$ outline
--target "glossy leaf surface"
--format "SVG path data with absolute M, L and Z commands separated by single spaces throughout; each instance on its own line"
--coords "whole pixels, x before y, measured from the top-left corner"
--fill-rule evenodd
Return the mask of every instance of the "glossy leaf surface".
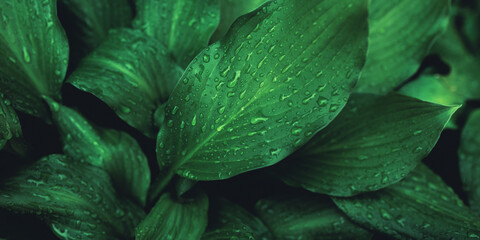
M 367 16 L 366 1 L 349 0 L 335 1 L 279 1 L 271 3 L 237 21 L 227 36 L 198 55 L 182 77 L 165 106 L 165 119 L 157 139 L 157 156 L 160 166 L 174 165 L 173 170 L 184 177 L 200 180 L 225 179 L 241 173 L 275 164 L 305 143 L 313 134 L 327 125 L 342 109 L 357 78 L 364 61 L 367 36 Z M 283 20 L 287 18 L 297 23 L 293 24 Z
M 3 183 L 0 192 L 0 207 L 20 213 L 36 214 L 50 225 L 53 232 L 61 239 L 128 239 L 133 236 L 134 227 L 145 215 L 142 209 L 132 203 L 117 196 L 105 171 L 99 168 L 72 161 L 61 155 L 51 155 L 38 161 L 32 166 L 24 170 L 14 177 Z
M 450 0 L 427 0 L 423 1 L 409 0 L 394 0 L 390 1 L 376 0 L 370 0 L 369 5 L 369 44 L 366 63 L 361 76 L 356 87 L 356 91 L 370 93 L 386 93 L 392 90 L 415 73 L 420 66 L 423 59 L 427 54 L 431 45 L 438 36 L 445 31 L 448 24 L 449 18 Z
M 282 180 L 291 185 L 301 187 L 314 192 L 327 194 L 335 196 L 351 196 L 362 192 L 378 190 L 401 180 L 420 163 L 423 158 L 432 150 L 448 120 L 458 107 L 448 107 L 430 103 L 397 94 L 382 96 L 367 94 L 353 94 L 345 108 L 333 122 L 319 133 L 295 155 L 274 167 L 275 172 Z
M 22 1 L 10 0 L 1 0 L 0 5 L 0 88 L 3 94 L 12 102 L 12 106 L 16 109 L 40 117 L 47 117 L 47 109 L 41 99 L 42 94 L 56 99 L 60 99 L 60 88 L 65 76 L 68 61 L 69 47 L 64 31 L 60 24 L 56 15 L 56 0 L 47 1 L 27 0 Z
M 477 239 L 480 235 L 480 221 L 462 202 L 455 194 L 452 189 L 443 182 L 440 177 L 436 175 L 429 169 L 425 165 L 421 164 L 402 181 L 382 190 L 349 198 L 334 198 L 335 203 L 354 221 L 376 231 L 382 232 L 399 239 Z
M 153 136 L 154 132 L 153 116 L 154 112 L 161 103 L 166 100 L 181 75 L 182 70 L 170 60 L 166 49 L 156 40 L 147 36 L 139 30 L 122 29 L 113 31 L 104 43 L 82 61 L 77 69 L 67 81 L 79 89 L 91 93 L 106 103 L 126 122 L 148 136 Z
M 459 158 L 459 163 L 460 175 L 463 183 L 463 187 L 467 194 L 469 199 L 469 204 L 472 210 L 474 210 L 480 217 L 480 179 L 478 178 L 480 173 L 480 110 L 475 110 L 470 116 L 462 132 L 459 151 L 458 150 Z
M 164 44 L 167 48 L 169 52 L 180 66 L 186 68 L 192 59 L 203 49 L 208 45 L 210 38 L 218 25 L 220 17 L 220 4 L 218 0 L 204 0 L 200 1 L 182 0 L 167 0 L 163 1 L 151 0 L 137 0 L 136 4 L 137 8 L 137 16 L 134 22 L 134 27 L 141 29 L 148 35 L 155 38 Z
M 145 206 L 148 189 L 150 185 L 150 173 L 147 158 L 134 138 L 126 133 L 111 129 L 104 129 L 94 126 L 87 121 L 81 114 L 74 110 L 49 100 L 50 105 L 54 122 L 59 131 L 62 140 L 64 153 L 71 158 L 79 162 L 86 162 L 92 165 L 105 169 L 111 177 L 116 190 L 130 197 Z
M 203 235 L 202 236 L 201 240 L 228 240 L 235 239 L 250 240 L 254 240 L 256 239 L 249 226 L 242 224 L 237 224 L 229 223 L 222 227 L 222 228 L 209 231 L 208 231 Z
M 18 117 L 9 100 L 4 98 L 3 94 L 0 94 L 0 151 L 9 139 L 22 137 L 22 132 L 20 124 Z
M 371 239 L 372 234 L 349 220 L 347 216 L 342 213 L 328 197 L 299 191 L 294 193 L 274 196 L 259 200 L 256 205 L 256 209 L 259 216 L 267 225 L 274 235 L 275 239 L 282 240 L 299 239 L 306 240 L 351 239 Z
M 156 240 L 171 239 L 194 240 L 200 239 L 206 228 L 208 219 L 207 217 L 208 207 L 208 198 L 203 192 L 199 192 L 196 196 L 190 199 L 177 199 L 169 193 L 164 193 L 144 220 L 139 225 L 136 230 L 136 239 L 141 240 Z

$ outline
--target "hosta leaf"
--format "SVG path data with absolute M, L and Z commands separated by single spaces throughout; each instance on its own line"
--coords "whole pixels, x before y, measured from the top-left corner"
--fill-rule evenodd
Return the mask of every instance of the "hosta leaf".
M 240 230 L 240 234 L 249 236 L 250 235 L 255 239 L 273 239 L 273 237 L 269 230 L 261 220 L 240 206 L 223 198 L 217 199 L 211 203 L 212 209 L 209 215 L 212 220 L 209 224 L 207 234 L 204 234 L 203 238 L 207 238 L 209 236 L 210 240 L 214 236 L 221 236 L 221 232 L 225 238 L 232 229 L 236 229 Z
M 92 165 L 105 169 L 111 177 L 115 188 L 119 191 L 131 197 L 143 205 L 145 205 L 148 190 L 150 183 L 150 172 L 147 158 L 134 138 L 123 132 L 111 129 L 104 129 L 92 126 L 85 118 L 76 111 L 52 101 L 48 100 L 51 108 L 53 120 L 59 131 L 62 140 L 64 153 L 71 158 L 79 162 L 86 162 Z
M 395 0 L 391 1 L 375 0 L 370 0 L 369 9 L 369 44 L 366 62 L 356 88 L 357 92 L 380 93 L 385 93 L 392 90 L 416 72 L 434 40 L 447 28 L 450 5 L 450 0 L 427 0 L 423 1 L 409 0 Z
M 350 0 L 335 1 L 331 0 L 312 0 L 292 1 L 280 0 L 271 3 L 237 21 L 225 38 L 211 46 L 198 55 L 182 77 L 165 106 L 165 119 L 157 139 L 157 157 L 161 166 L 173 163 L 173 170 L 185 177 L 200 180 L 225 179 L 243 172 L 268 166 L 276 163 L 305 143 L 313 134 L 327 125 L 342 109 L 357 78 L 364 61 L 367 34 L 366 17 L 366 1 Z
M 441 179 L 425 166 L 421 164 L 404 179 L 398 183 L 379 191 L 364 194 L 349 198 L 334 198 L 335 203 L 354 221 L 374 230 L 385 233 L 399 239 L 477 239 L 480 235 L 480 220 L 476 218 L 455 194 Z
M 332 123 L 319 133 L 295 155 L 274 167 L 276 174 L 288 184 L 301 187 L 314 192 L 327 194 L 335 196 L 351 196 L 362 192 L 378 190 L 401 180 L 429 153 L 436 143 L 445 125 L 458 107 L 448 107 L 430 103 L 397 94 L 392 94 L 385 96 L 379 96 L 368 94 L 353 94 L 347 106 Z
M 67 81 L 79 89 L 93 94 L 109 105 L 117 114 L 122 119 L 148 136 L 153 136 L 154 131 L 153 116 L 154 112 L 160 103 L 166 100 L 183 71 L 169 59 L 167 51 L 160 43 L 144 34 L 140 30 L 120 29 L 111 32 L 107 40 L 88 56 L 84 58 L 77 69 Z
M 136 230 L 136 239 L 141 240 L 145 239 L 150 240 L 176 239 L 189 240 L 196 240 L 200 239 L 207 225 L 208 197 L 203 192 L 199 192 L 192 199 L 177 199 L 169 193 L 164 193 L 144 220 L 139 225 Z
M 6 181 L 0 189 L 0 207 L 12 211 L 36 214 L 48 223 L 56 235 L 62 239 L 130 239 L 133 235 L 134 227 L 145 215 L 142 209 L 132 203 L 117 196 L 110 182 L 108 175 L 102 169 L 75 161 L 69 161 L 66 157 L 59 155 L 51 155 L 38 161 L 32 166 L 22 171 L 15 177 Z
M 217 27 L 220 19 L 220 4 L 218 0 L 204 0 L 200 1 L 182 0 L 166 0 L 162 1 L 152 0 L 137 0 L 136 4 L 137 8 L 137 16 L 134 22 L 134 27 L 141 29 L 148 35 L 157 39 L 165 45 L 178 64 L 185 68 L 190 62 L 202 49 L 206 47 L 211 36 Z
M 302 192 L 296 192 L 292 194 L 274 196 L 259 200 L 256 205 L 256 209 L 259 216 L 267 225 L 274 235 L 275 239 L 282 240 L 298 239 L 307 240 L 348 239 L 371 239 L 372 234 L 349 220 L 347 216 L 342 213 L 329 198 L 325 196 Z
M 60 12 L 62 23 L 65 27 L 71 43 L 73 43 L 71 54 L 77 57 L 82 57 L 96 47 L 107 38 L 109 30 L 114 28 L 123 27 L 130 25 L 132 18 L 132 10 L 127 0 L 104 0 L 100 1 L 96 0 L 60 0 L 61 5 L 63 12 Z
M 234 239 L 249 240 L 253 240 L 257 239 L 254 236 L 250 227 L 244 224 L 239 223 L 237 224 L 231 223 L 227 223 L 221 228 L 209 231 L 202 235 L 201 240 L 230 240 Z
M 478 177 L 480 173 L 480 110 L 475 110 L 470 116 L 462 132 L 462 133 L 459 151 L 459 167 L 464 189 L 467 193 L 469 200 L 470 207 L 480 216 L 480 180 Z
M 241 16 L 251 12 L 269 0 L 220 0 L 220 20 L 219 25 L 212 37 L 212 41 L 216 41 L 222 38 L 227 32 L 234 21 Z
M 13 109 L 9 100 L 4 98 L 3 94 L 0 94 L 0 148 L 1 150 L 7 141 L 13 138 L 18 138 L 22 136 L 22 132 L 19 120 L 17 115 L 14 109 Z
M 0 5 L 0 88 L 15 109 L 37 116 L 47 117 L 47 109 L 41 100 L 41 95 L 46 95 L 56 99 L 60 99 L 60 88 L 66 72 L 69 50 L 66 37 L 56 15 L 56 0 L 45 1 L 31 0 L 18 1 L 14 0 L 1 0 Z

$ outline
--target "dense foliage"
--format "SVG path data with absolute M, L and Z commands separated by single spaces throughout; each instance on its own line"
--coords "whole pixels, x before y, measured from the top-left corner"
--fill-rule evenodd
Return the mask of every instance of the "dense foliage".
M 480 233 L 480 1 L 473 0 L 179 0 L 0 0 L 0 239 L 161 239 L 198 240 L 243 239 L 271 240 L 278 239 L 479 239 Z

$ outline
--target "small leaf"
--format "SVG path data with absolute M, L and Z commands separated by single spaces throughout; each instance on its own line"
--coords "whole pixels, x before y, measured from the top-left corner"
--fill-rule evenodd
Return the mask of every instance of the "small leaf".
M 164 193 L 144 220 L 139 225 L 136 230 L 136 239 L 141 240 L 145 239 L 150 240 L 176 239 L 189 240 L 196 240 L 200 239 L 207 225 L 208 197 L 203 192 L 199 192 L 191 199 L 176 199 L 169 193 Z
M 104 0 L 100 1 L 96 0 L 60 0 L 60 19 L 65 27 L 71 43 L 73 42 L 71 54 L 75 56 L 74 59 L 81 58 L 95 48 L 107 38 L 110 29 L 129 26 L 132 20 L 132 10 L 127 0 Z
M 297 192 L 274 196 L 259 200 L 256 205 L 256 209 L 259 216 L 267 225 L 274 235 L 276 239 L 281 240 L 300 239 L 304 240 L 351 239 L 371 239 L 372 234 L 349 220 L 335 205 L 328 197 L 311 193 L 296 191 Z
M 148 136 L 153 136 L 155 131 L 153 121 L 154 113 L 158 106 L 166 100 L 181 75 L 182 70 L 171 61 L 167 55 L 167 51 L 160 43 L 137 30 L 122 29 L 111 32 L 107 40 L 81 62 L 79 66 L 67 81 L 82 90 L 91 93 L 106 103 L 126 122 Z
M 466 124 L 462 132 L 459 150 L 458 149 L 459 159 L 459 166 L 461 178 L 463 183 L 463 187 L 468 196 L 470 208 L 480 217 L 480 179 L 477 177 L 480 176 L 480 110 L 476 110 L 470 115 Z
M 166 0 L 162 1 L 152 0 L 137 0 L 136 4 L 137 8 L 137 16 L 134 22 L 134 27 L 141 29 L 148 35 L 155 38 L 164 44 L 173 56 L 177 63 L 185 69 L 192 59 L 203 49 L 207 46 L 210 38 L 218 25 L 220 17 L 220 5 L 218 0 L 203 0 L 199 1 L 183 0 Z
M 237 21 L 224 39 L 204 50 L 192 63 L 182 77 L 165 106 L 165 117 L 157 139 L 157 158 L 161 167 L 170 166 L 177 173 L 185 177 L 197 180 L 208 180 L 225 179 L 244 172 L 272 165 L 284 158 L 306 142 L 318 131 L 327 125 L 343 108 L 363 64 L 366 49 L 367 19 L 366 1 L 352 0 L 312 0 L 293 1 L 279 0 L 269 4 Z M 296 24 L 291 24 L 287 19 L 296 19 Z
M 416 99 L 396 94 L 381 96 L 366 94 L 353 94 L 347 106 L 332 123 L 319 133 L 295 155 L 289 159 L 278 164 L 274 169 L 277 175 L 284 181 L 290 185 L 302 187 L 313 192 L 329 194 L 335 196 L 351 196 L 362 192 L 378 190 L 401 180 L 425 158 L 435 145 L 445 125 L 458 107 L 448 107 L 421 101 Z
M 66 157 L 59 155 L 51 155 L 38 161 L 32 166 L 22 171 L 15 177 L 6 181 L 0 189 L 0 207 L 13 211 L 25 213 L 36 214 L 49 224 L 55 234 L 62 239 L 130 239 L 133 235 L 134 227 L 145 215 L 142 209 L 130 202 L 119 198 L 110 184 L 109 177 L 102 169 L 75 161 L 69 161 Z
M 476 218 L 455 194 L 441 179 L 425 166 L 421 164 L 403 180 L 398 183 L 379 191 L 364 194 L 349 198 L 334 198 L 334 202 L 354 221 L 373 230 L 385 233 L 399 239 L 475 239 L 480 237 L 480 220 Z
M 67 39 L 56 15 L 56 0 L 43 1 L 33 0 L 18 1 L 14 0 L 1 0 L 0 5 L 0 88 L 5 97 L 11 101 L 14 108 L 20 111 L 40 117 L 47 117 L 48 110 L 41 99 L 41 95 L 46 95 L 58 100 L 60 96 L 60 90 L 67 68 L 69 49 Z
M 22 137 L 22 132 L 19 120 L 17 115 L 14 109 L 12 108 L 11 103 L 8 99 L 4 98 L 3 94 L 0 93 L 0 151 L 9 139 Z
M 53 120 L 59 131 L 62 140 L 64 153 L 71 158 L 79 162 L 86 162 L 94 166 L 100 167 L 106 170 L 112 179 L 115 188 L 120 192 L 125 194 L 143 205 L 146 203 L 147 192 L 150 184 L 150 172 L 147 158 L 134 138 L 123 132 L 111 129 L 104 129 L 92 126 L 84 117 L 74 110 L 59 104 L 51 100 L 47 100 L 51 108 Z
M 386 93 L 392 90 L 415 73 L 420 66 L 422 61 L 427 54 L 431 45 L 438 36 L 446 30 L 448 24 L 450 4 L 450 0 L 426 0 L 422 1 L 412 0 L 394 0 L 390 1 L 376 0 L 370 0 L 369 9 L 369 43 L 366 62 L 356 88 L 357 92 L 378 93 Z

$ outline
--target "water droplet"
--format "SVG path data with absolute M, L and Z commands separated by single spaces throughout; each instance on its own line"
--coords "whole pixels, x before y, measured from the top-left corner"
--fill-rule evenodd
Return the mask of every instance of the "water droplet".
M 293 127 L 291 131 L 292 134 L 295 135 L 299 135 L 301 133 L 302 129 L 301 127 Z
M 191 125 L 194 126 L 195 126 L 197 122 L 197 118 L 196 114 L 195 114 L 192 120 Z
M 257 124 L 262 123 L 268 120 L 268 118 L 262 117 L 255 117 L 251 119 L 250 123 L 253 124 Z
M 218 110 L 217 110 L 219 114 L 223 114 L 225 111 L 225 106 L 221 106 L 223 107 L 218 108 Z
M 416 136 L 421 134 L 422 132 L 422 130 L 418 130 L 413 133 L 415 136 Z
M 30 63 L 31 62 L 31 58 L 29 53 L 26 47 L 24 45 L 23 47 L 23 54 L 24 60 L 26 63 Z
M 330 107 L 329 111 L 332 112 L 333 112 L 337 111 L 338 107 L 338 105 L 336 104 L 332 104 Z
M 328 103 L 328 99 L 322 96 L 319 96 L 317 102 L 318 106 L 323 107 L 327 105 Z

